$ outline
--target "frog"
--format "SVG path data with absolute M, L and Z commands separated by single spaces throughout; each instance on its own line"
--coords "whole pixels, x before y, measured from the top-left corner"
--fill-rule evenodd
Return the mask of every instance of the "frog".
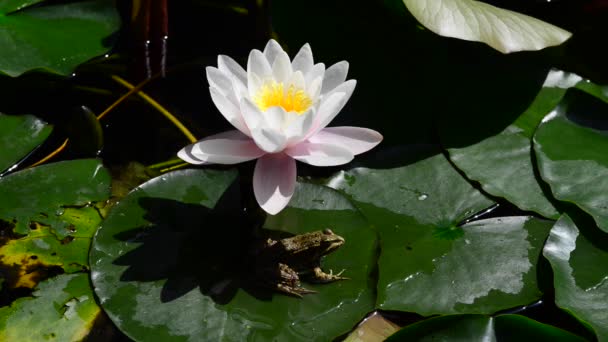
M 331 269 L 328 274 L 320 268 L 320 261 L 322 257 L 333 252 L 345 243 L 344 238 L 336 234 L 329 228 L 302 234 L 278 240 L 267 238 L 257 250 L 255 257 L 255 271 L 258 279 L 264 286 L 288 295 L 301 298 L 306 294 L 317 293 L 301 286 L 300 279 L 305 279 L 309 282 L 320 283 L 328 283 L 349 278 L 341 276 L 344 270 L 334 275 Z

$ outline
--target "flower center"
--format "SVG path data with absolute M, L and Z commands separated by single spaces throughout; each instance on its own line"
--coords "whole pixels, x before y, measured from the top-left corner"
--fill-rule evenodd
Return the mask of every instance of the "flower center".
M 298 115 L 303 113 L 311 106 L 312 101 L 302 88 L 297 87 L 292 84 L 286 87 L 282 84 L 273 80 L 263 84 L 252 99 L 262 112 L 266 111 L 269 107 L 280 106 L 287 112 L 296 112 Z

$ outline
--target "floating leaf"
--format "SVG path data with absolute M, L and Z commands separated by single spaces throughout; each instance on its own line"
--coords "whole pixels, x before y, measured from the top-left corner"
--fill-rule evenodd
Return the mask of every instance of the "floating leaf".
M 432 318 L 406 327 L 387 339 L 386 342 L 395 341 L 507 341 L 525 340 L 536 341 L 573 341 L 581 342 L 585 339 L 555 327 L 540 323 L 520 315 L 501 315 L 494 317 L 479 315 L 454 315 Z
M 6 285 L 12 288 L 23 287 L 33 288 L 39 280 L 57 272 L 74 272 L 88 268 L 87 258 L 91 237 L 102 219 L 94 207 L 76 208 L 92 202 L 104 200 L 109 197 L 110 176 L 99 161 L 86 159 L 49 164 L 17 172 L 0 178 L 0 223 L 8 230 L 9 238 L 0 248 L 0 262 L 3 270 L 10 270 Z
M 0 53 L 0 71 L 14 77 L 33 69 L 43 69 L 64 75 L 71 73 L 76 66 L 90 59 L 107 51 L 109 47 L 107 40 L 111 34 L 119 28 L 119 17 L 112 1 L 101 0 L 27 7 L 41 1 L 31 0 L 11 0 L 0 5 L 0 45 L 2 49 Z
M 169 173 L 148 181 L 129 194 L 114 207 L 94 238 L 91 254 L 92 279 L 101 302 L 111 319 L 131 338 L 142 341 L 153 339 L 168 341 L 189 339 L 198 341 L 239 340 L 329 340 L 348 331 L 366 313 L 373 309 L 374 296 L 368 280 L 374 264 L 375 235 L 363 218 L 342 195 L 325 187 L 313 185 L 299 185 L 290 206 L 278 215 L 269 218 L 264 230 L 256 234 L 239 213 L 240 198 L 234 172 L 202 170 L 187 170 Z M 252 240 L 258 234 L 285 236 L 319 230 L 327 227 L 346 239 L 345 245 L 322 260 L 323 270 L 338 272 L 345 268 L 344 275 L 352 279 L 322 285 L 302 284 L 318 292 L 300 299 L 270 290 L 264 284 L 268 280 L 256 278 Z
M 61 215 L 66 206 L 77 206 L 84 205 L 90 202 L 105 200 L 109 197 L 110 178 L 108 173 L 100 162 L 94 159 L 82 159 L 48 164 L 14 173 L 0 179 L 0 219 L 12 223 L 15 227 L 15 232 L 24 235 L 30 232 L 29 225 L 32 221 L 50 225 L 57 232 L 65 231 L 68 224 L 61 219 Z
M 608 271 L 605 266 L 608 259 L 608 236 L 604 233 L 598 231 L 593 225 L 579 228 L 568 215 L 564 215 L 554 225 L 543 251 L 544 256 L 550 261 L 554 274 L 555 300 L 557 305 L 571 313 L 594 329 L 600 341 L 608 341 Z
M 14 116 L 4 115 L 0 113 L 0 149 L 2 152 L 0 155 L 0 174 L 7 169 L 15 164 L 44 141 L 48 137 L 51 132 L 52 128 L 44 122 L 32 116 L 27 115 L 23 116 Z
M 570 37 L 571 33 L 535 18 L 508 10 L 502 9 L 480 1 L 468 0 L 403 0 L 404 4 L 416 19 L 430 30 L 442 36 L 452 37 L 465 40 L 483 42 L 497 50 L 504 53 L 526 50 L 539 50 L 549 46 L 559 45 Z
M 12 288 L 22 287 L 33 288 L 41 276 L 53 267 L 60 267 L 66 272 L 70 273 L 88 269 L 88 253 L 92 236 L 101 222 L 101 218 L 96 209 L 92 207 L 79 208 L 66 208 L 61 217 L 62 221 L 68 224 L 67 232 L 55 231 L 52 227 L 32 222 L 30 226 L 30 232 L 24 237 L 10 240 L 0 247 L 0 264 L 11 269 L 14 279 L 9 279 L 9 283 Z
M 488 138 L 478 143 L 462 148 L 449 148 L 450 159 L 471 179 L 480 182 L 483 189 L 494 196 L 503 197 L 523 210 L 536 212 L 546 217 L 555 219 L 560 216 L 553 204 L 552 195 L 539 178 L 533 159 L 533 154 L 531 138 L 543 117 L 554 109 L 560 102 L 566 93 L 567 89 L 573 87 L 592 93 L 596 93 L 600 87 L 584 80 L 577 75 L 553 69 L 549 73 L 541 90 L 529 108 L 518 117 L 515 122 L 499 134 Z
M 356 201 L 358 207 L 380 234 L 380 248 L 378 294 L 378 306 L 383 309 L 415 312 L 422 315 L 457 313 L 489 313 L 534 301 L 541 295 L 536 278 L 536 265 L 543 242 L 551 226 L 548 222 L 529 217 L 508 217 L 488 219 L 462 224 L 463 220 L 490 206 L 492 202 L 471 186 L 450 164 L 442 154 L 416 161 L 411 159 L 405 166 L 386 170 L 359 168 L 334 176 L 327 184 L 344 192 Z
M 534 137 L 534 148 L 538 162 L 541 176 L 550 186 L 553 194 L 557 199 L 573 203 L 592 215 L 601 229 L 608 232 L 608 205 L 605 200 L 608 192 L 608 138 L 605 131 L 593 128 L 598 127 L 608 128 L 605 115 L 608 106 L 592 97 L 578 91 L 569 91 L 568 95 L 556 109 L 547 115 L 538 129 Z
M 0 340 L 7 341 L 33 342 L 38 341 L 79 341 L 86 337 L 91 329 L 95 320 L 101 311 L 97 305 L 92 291 L 90 287 L 87 274 L 74 274 L 72 275 L 61 275 L 40 283 L 32 298 L 27 297 L 18 299 L 9 306 L 0 308 Z

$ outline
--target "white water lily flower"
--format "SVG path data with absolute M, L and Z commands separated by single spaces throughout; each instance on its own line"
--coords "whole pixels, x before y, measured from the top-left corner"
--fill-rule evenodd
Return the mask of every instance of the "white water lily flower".
M 339 62 L 326 69 L 323 63 L 314 64 L 310 46 L 306 43 L 292 60 L 276 41 L 270 39 L 263 52 L 254 49 L 249 55 L 246 71 L 231 58 L 223 55 L 218 56 L 218 68 L 210 67 L 206 68 L 212 100 L 222 114 L 236 129 L 211 136 L 186 147 L 178 152 L 178 156 L 185 161 L 194 164 L 233 164 L 257 159 L 253 179 L 254 194 L 261 207 L 267 212 L 274 215 L 282 210 L 288 203 L 294 192 L 296 181 L 296 160 L 315 166 L 333 166 L 345 164 L 351 161 L 355 155 L 368 151 L 381 142 L 382 136 L 376 131 L 358 127 L 326 127 L 346 104 L 356 85 L 356 80 L 346 80 L 348 65 L 346 61 Z

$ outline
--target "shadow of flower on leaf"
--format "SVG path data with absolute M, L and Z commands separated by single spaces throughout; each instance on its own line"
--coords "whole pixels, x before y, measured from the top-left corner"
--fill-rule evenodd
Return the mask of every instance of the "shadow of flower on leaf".
M 253 276 L 251 245 L 252 228 L 247 226 L 247 221 L 238 206 L 240 202 L 235 193 L 238 187 L 233 186 L 224 193 L 213 209 L 197 204 L 191 204 L 163 198 L 143 197 L 139 199 L 139 205 L 145 212 L 142 216 L 149 224 L 114 235 L 116 239 L 139 245 L 113 261 L 115 265 L 128 266 L 119 279 L 125 282 L 163 282 L 160 300 L 165 303 L 172 301 L 184 295 L 198 287 L 203 295 L 208 296 L 218 304 L 228 304 L 240 288 L 261 300 L 270 300 L 273 292 L 260 286 Z

